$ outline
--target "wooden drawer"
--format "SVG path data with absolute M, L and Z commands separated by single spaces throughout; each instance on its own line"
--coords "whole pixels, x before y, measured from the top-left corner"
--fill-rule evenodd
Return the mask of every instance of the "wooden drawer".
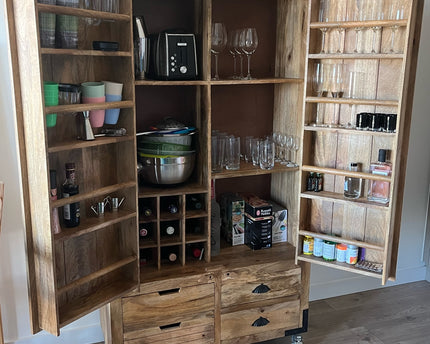
M 260 338 L 259 335 L 264 339 L 267 332 L 275 332 L 280 329 L 291 329 L 299 327 L 300 317 L 300 300 L 294 300 L 285 302 L 272 302 L 267 306 L 258 307 L 240 311 L 227 313 L 221 315 L 221 339 L 223 343 L 230 343 L 232 339 L 243 337 L 253 338 L 252 342 L 258 342 Z
M 209 332 L 213 333 L 214 319 L 214 283 L 181 287 L 128 297 L 122 298 L 124 339 L 129 340 L 138 338 L 156 336 L 147 342 L 155 343 L 154 338 L 159 338 L 166 343 L 169 343 L 166 338 L 170 337 L 180 336 L 182 332 L 195 331 L 192 333 L 205 333 Z M 147 343 L 144 341 L 138 341 L 135 343 Z
M 299 295 L 301 290 L 301 269 L 297 266 L 286 268 L 282 262 L 274 262 L 276 263 L 255 265 L 243 268 L 230 270 L 223 272 L 221 292 L 221 307 L 223 308 L 235 305 L 262 301 L 294 295 Z

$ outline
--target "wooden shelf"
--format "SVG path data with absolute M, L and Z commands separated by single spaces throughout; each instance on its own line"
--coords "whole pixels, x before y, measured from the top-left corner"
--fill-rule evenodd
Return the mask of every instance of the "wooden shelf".
M 187 219 L 198 218 L 204 218 L 209 216 L 208 212 L 205 210 L 186 210 L 185 218 Z
M 350 59 L 367 59 L 371 60 L 392 59 L 402 59 L 406 56 L 401 53 L 352 53 L 348 54 L 348 53 L 339 54 L 335 53 L 324 54 L 318 53 L 320 54 L 309 54 L 308 59 L 316 59 L 320 60 L 327 59 L 343 59 L 341 60 Z
M 58 143 L 48 148 L 48 153 L 54 153 L 71 150 L 72 149 L 82 149 L 99 146 L 106 145 L 134 140 L 134 136 L 129 136 L 125 136 L 115 137 L 97 137 L 95 140 L 89 141 L 78 140 L 78 139 L 71 141 Z
M 136 261 L 137 257 L 135 256 L 131 256 L 114 263 L 93 273 L 81 278 L 74 281 L 73 282 L 62 287 L 57 290 L 59 295 L 63 294 L 67 292 L 92 281 L 103 276 L 108 274 L 125 266 Z
M 207 237 L 206 235 L 192 234 L 186 234 L 186 244 L 194 243 L 207 242 Z
M 174 213 L 173 214 L 168 212 L 169 211 L 161 211 L 160 214 L 160 221 L 162 222 L 179 220 L 182 218 L 182 214 L 180 212 Z
M 312 256 L 300 255 L 296 258 L 300 261 L 302 261 L 316 264 L 348 272 L 351 272 L 375 278 L 382 279 L 382 274 L 374 272 L 368 271 L 354 267 L 354 265 L 350 265 L 346 263 L 343 263 L 335 261 L 325 261 L 324 259 Z
M 108 12 L 97 11 L 71 7 L 51 5 L 37 3 L 36 5 L 39 12 L 59 14 L 62 15 L 68 15 L 82 17 L 91 18 L 95 18 L 103 20 L 126 21 L 130 21 L 132 16 L 125 14 L 120 14 Z
M 41 55 L 57 55 L 80 56 L 97 56 L 120 57 L 131 57 L 133 52 L 127 51 L 112 51 L 90 50 L 68 49 L 52 48 L 41 48 Z
M 245 79 L 241 80 L 230 79 L 212 80 L 186 80 L 182 81 L 166 80 L 136 80 L 135 83 L 136 86 L 183 86 L 214 85 L 212 86 L 221 85 L 236 85 L 269 84 L 297 83 L 303 83 L 303 79 L 295 78 L 282 78 L 273 77 L 269 78 L 259 78 L 248 80 Z
M 98 309 L 103 305 L 111 302 L 129 293 L 138 287 L 137 281 L 129 280 L 125 278 L 120 278 L 118 280 L 107 282 L 100 286 L 98 291 L 90 294 L 92 295 L 84 295 L 67 304 L 59 309 L 59 326 L 62 327 L 82 317 L 83 312 L 88 313 Z
M 157 219 L 155 215 L 153 215 L 145 217 L 139 216 L 139 223 L 153 223 L 157 221 Z
M 311 236 L 315 238 L 321 238 L 321 239 L 349 245 L 354 245 L 358 247 L 362 247 L 367 249 L 379 251 L 383 252 L 384 251 L 384 247 L 380 245 L 377 245 L 356 240 L 341 238 L 343 237 L 337 237 L 320 233 L 312 232 L 314 231 L 299 230 L 299 235 L 306 236 L 306 235 Z
M 354 128 L 338 127 L 331 127 L 333 128 L 319 126 L 305 125 L 304 127 L 304 131 L 327 132 L 336 132 L 344 134 L 358 135 L 369 136 L 374 136 L 389 137 L 394 138 L 396 137 L 396 133 L 383 132 L 379 131 L 362 130 L 358 130 Z
M 367 199 L 363 197 L 355 200 L 353 199 L 348 199 L 344 198 L 343 194 L 325 191 L 315 192 L 306 191 L 306 192 L 301 193 L 301 198 L 310 199 L 329 201 L 335 203 L 351 205 L 361 207 L 379 209 L 385 209 L 385 210 L 389 209 L 389 204 L 382 204 L 380 203 L 367 201 Z
M 111 193 L 119 191 L 123 191 L 124 189 L 136 187 L 136 184 L 133 180 L 129 182 L 121 183 L 112 185 L 97 189 L 87 193 L 81 193 L 77 195 L 66 198 L 64 198 L 51 202 L 51 208 L 57 208 L 69 204 L 76 202 L 82 201 L 89 198 L 95 198 L 104 196 Z
M 150 239 L 144 240 L 145 239 L 140 239 L 139 244 L 139 248 L 142 249 L 153 248 L 157 248 L 157 242 L 154 240 Z
M 307 103 L 327 103 L 359 105 L 371 105 L 378 106 L 396 107 L 400 104 L 398 101 L 390 100 L 381 100 L 361 99 L 343 98 L 321 97 L 315 97 L 309 96 L 305 98 Z
M 162 247 L 177 246 L 182 245 L 182 241 L 178 234 L 177 236 L 169 237 L 161 237 L 160 240 L 160 247 Z
M 178 195 L 185 194 L 207 193 L 209 191 L 207 187 L 195 182 L 189 182 L 175 186 L 168 186 L 162 185 L 158 186 L 154 185 L 153 186 L 149 185 L 139 186 L 139 198 L 147 198 L 160 196 L 161 197 Z
M 314 172 L 333 175 L 342 176 L 347 176 L 364 179 L 391 182 L 391 177 L 388 177 L 380 175 L 362 172 L 355 172 L 344 170 L 337 169 L 333 168 L 313 166 L 307 165 L 303 165 L 302 168 L 303 171 Z
M 252 163 L 248 163 L 241 161 L 239 170 L 223 170 L 222 172 L 212 173 L 212 179 L 220 179 L 242 177 L 248 176 L 263 175 L 296 171 L 300 168 L 297 167 L 287 167 L 276 162 L 273 169 L 269 170 L 265 170 L 253 165 Z
M 365 28 L 380 27 L 392 27 L 396 26 L 403 27 L 407 26 L 409 20 L 405 19 L 403 20 L 383 20 L 361 21 L 355 21 L 333 22 L 314 22 L 310 23 L 310 28 L 313 29 L 327 28 L 331 29 L 342 28 L 351 29 L 359 27 Z
M 51 106 L 45 107 L 45 114 L 58 113 L 72 113 L 81 112 L 89 110 L 101 110 L 105 109 L 128 108 L 133 108 L 134 106 L 133 101 L 125 100 L 126 101 L 110 102 L 99 103 L 85 104 L 77 104 L 65 105 Z
M 147 79 L 143 80 L 135 80 L 135 86 L 198 86 L 209 85 L 209 81 L 197 80 L 156 80 Z
M 103 218 L 95 217 L 91 217 L 84 219 L 78 227 L 72 228 L 63 227 L 62 232 L 54 235 L 54 240 L 60 242 L 68 240 L 74 238 L 96 231 L 100 230 L 107 227 L 135 217 L 136 213 L 135 211 L 125 210 L 120 209 L 116 212 L 106 212 Z

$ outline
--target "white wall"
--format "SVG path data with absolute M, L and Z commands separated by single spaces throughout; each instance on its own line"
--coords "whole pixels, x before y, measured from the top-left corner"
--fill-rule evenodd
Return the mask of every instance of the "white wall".
M 6 193 L 4 214 L 0 244 L 0 302 L 2 306 L 3 324 L 7 343 L 32 344 L 53 344 L 60 343 L 81 344 L 98 342 L 103 340 L 99 322 L 99 313 L 95 312 L 71 324 L 63 329 L 60 337 L 54 337 L 44 332 L 31 337 L 27 296 L 27 284 L 25 256 L 23 210 L 22 202 L 14 107 L 10 65 L 8 37 L 5 15 L 4 0 L 0 6 L 0 80 L 1 84 L 0 103 L 0 179 L 6 182 Z M 427 193 L 430 182 L 430 157 L 428 151 L 430 144 L 430 100 L 427 95 L 430 84 L 430 70 L 427 66 L 427 62 L 430 58 L 430 43 L 425 35 L 430 34 L 430 2 L 426 0 L 424 13 L 423 36 L 421 43 L 416 88 L 411 140 L 407 169 L 406 185 L 400 242 L 397 284 L 425 279 L 426 269 L 422 259 L 428 197 Z M 311 299 L 315 299 L 381 287 L 378 281 L 370 278 L 359 277 L 355 275 L 313 266 L 311 276 Z

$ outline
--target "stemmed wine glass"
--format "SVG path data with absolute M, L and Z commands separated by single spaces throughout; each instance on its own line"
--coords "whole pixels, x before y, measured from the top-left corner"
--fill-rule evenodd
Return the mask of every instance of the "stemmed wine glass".
M 336 3 L 336 12 L 335 21 L 339 22 L 343 22 L 347 20 L 347 0 L 337 0 Z M 346 29 L 347 28 L 339 26 L 337 27 L 338 35 L 338 47 L 336 52 L 338 53 L 342 53 L 344 52 L 345 40 L 344 38 Z
M 213 78 L 213 80 L 219 80 L 218 69 L 218 55 L 223 51 L 226 46 L 227 40 L 227 33 L 225 25 L 222 23 L 214 23 L 212 24 L 211 47 L 211 51 L 214 55 L 215 59 L 215 74 Z
M 235 40 L 237 36 L 235 30 L 232 30 L 228 32 L 228 34 L 227 45 L 229 53 L 232 55 L 233 61 L 233 74 L 232 79 L 238 79 L 237 72 L 237 58 L 236 58 L 238 54 L 235 48 Z
M 397 0 L 393 0 L 393 2 L 390 7 L 389 15 L 389 19 L 392 20 L 400 20 L 404 19 L 404 9 L 405 11 L 404 5 L 401 1 Z M 395 43 L 395 39 L 396 33 L 400 25 L 396 24 L 392 26 L 391 27 L 391 38 L 390 53 L 395 53 L 394 45 Z
M 384 10 L 383 12 L 384 4 L 384 0 L 374 0 L 372 3 L 372 20 L 376 21 L 385 19 L 384 18 Z M 380 45 L 376 46 L 376 41 L 378 32 L 381 32 L 383 26 L 377 25 L 374 26 L 372 26 L 373 35 L 372 44 L 372 48 L 371 52 L 374 53 L 379 53 L 380 49 Z
M 344 70 L 344 64 L 333 64 L 331 69 L 330 90 L 331 94 L 333 98 L 340 98 L 343 96 L 344 88 L 344 82 L 343 78 Z M 329 127 L 339 127 L 339 116 L 338 116 L 340 108 L 340 104 L 335 104 L 334 102 L 333 107 L 333 117 L 329 124 Z
M 350 6 L 353 9 L 349 8 L 353 13 L 353 15 L 354 21 L 359 22 L 364 21 L 366 20 L 365 1 L 367 0 L 350 0 Z M 354 27 L 355 33 L 355 37 L 356 39 L 354 53 L 359 53 L 361 52 L 360 43 L 361 33 L 364 28 L 365 27 L 359 26 Z
M 325 65 L 322 63 L 316 63 L 314 66 L 314 73 L 312 82 L 313 86 L 313 89 L 317 96 L 317 97 L 321 97 L 327 94 L 327 92 L 325 89 Z M 312 125 L 316 126 L 320 126 L 324 123 L 321 119 L 321 113 L 320 108 L 322 104 L 318 103 L 317 104 L 317 110 L 315 123 Z
M 322 0 L 320 1 L 319 12 L 319 22 L 328 22 L 329 20 L 329 16 L 330 4 L 329 0 Z M 320 28 L 320 29 L 322 33 L 322 38 L 321 49 L 320 53 L 324 54 L 327 53 L 326 46 L 328 28 L 326 27 L 322 27 L 324 28 Z
M 249 80 L 252 79 L 250 72 L 250 66 L 251 56 L 255 51 L 258 46 L 258 39 L 257 32 L 255 28 L 244 28 L 240 35 L 239 46 L 244 53 L 246 54 L 247 58 L 248 65 L 247 72 L 247 76 L 244 78 Z
M 234 30 L 233 37 L 233 48 L 235 51 L 237 56 L 239 56 L 239 63 L 240 73 L 237 79 L 244 79 L 243 72 L 243 57 L 244 53 L 243 52 L 240 48 L 240 46 L 239 44 L 241 31 L 239 28 L 238 30 Z

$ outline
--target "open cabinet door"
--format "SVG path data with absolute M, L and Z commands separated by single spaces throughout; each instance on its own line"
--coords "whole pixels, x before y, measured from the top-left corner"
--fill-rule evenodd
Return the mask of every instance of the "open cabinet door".
M 7 5 L 16 101 L 17 123 L 19 136 L 25 208 L 30 302 L 33 331 L 45 330 L 55 335 L 60 335 L 60 328 L 93 311 L 138 287 L 139 281 L 137 214 L 137 181 L 135 132 L 134 92 L 131 1 L 120 1 L 119 13 L 102 12 L 39 3 L 33 0 L 7 0 Z M 102 80 L 109 80 L 123 84 L 122 101 L 111 104 L 105 102 L 97 104 L 66 103 L 49 107 L 45 102 L 44 82 L 75 84 Z M 115 107 L 121 109 L 118 126 L 126 129 L 128 135 L 120 137 L 103 137 L 90 141 L 78 140 L 82 126 L 83 110 L 104 110 Z M 39 26 L 49 20 L 54 24 L 57 19 L 69 20 L 77 24 L 77 46 L 70 49 L 60 49 L 53 47 L 43 47 L 40 38 Z M 80 219 L 78 227 L 69 228 L 60 220 L 61 232 L 53 232 L 53 210 L 57 209 L 62 219 L 63 208 L 70 204 L 80 204 Z M 71 162 L 75 164 L 79 193 L 68 198 L 61 197 L 61 187 L 65 179 L 65 164 Z M 104 200 L 106 196 L 124 198 L 123 206 L 117 211 L 106 211 L 104 216 L 96 216 L 91 209 L 93 205 Z M 92 51 L 92 40 L 118 41 L 121 49 L 114 52 Z M 58 186 L 58 200 L 49 195 L 55 181 Z M 56 171 L 56 178 L 50 178 L 52 169 Z
M 395 277 L 405 175 L 418 48 L 421 25 L 423 1 L 384 1 L 379 9 L 378 1 L 370 2 L 368 7 L 359 8 L 359 2 L 331 1 L 325 12 L 321 11 L 324 1 L 310 0 L 307 66 L 307 83 L 303 116 L 303 141 L 300 202 L 300 222 L 298 230 L 297 260 L 313 263 L 380 279 L 382 284 Z M 378 163 L 379 150 L 386 150 L 387 163 Z M 355 196 L 344 195 L 345 188 L 349 190 L 351 183 L 355 183 Z M 321 78 L 315 78 L 322 69 Z M 309 243 L 313 244 L 313 250 L 309 250 Z M 351 162 L 358 165 L 350 168 Z

